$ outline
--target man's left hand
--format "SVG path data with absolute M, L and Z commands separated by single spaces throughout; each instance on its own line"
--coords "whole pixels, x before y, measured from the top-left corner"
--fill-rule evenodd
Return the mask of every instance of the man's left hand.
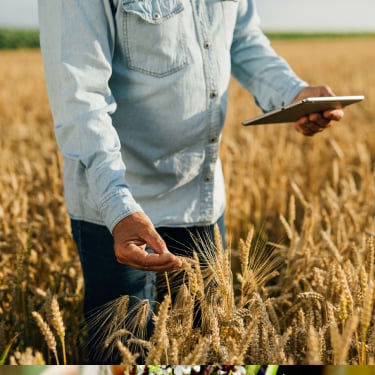
M 342 119 L 344 115 L 343 109 L 335 109 L 333 110 L 328 110 L 321 113 L 313 113 L 302 117 L 297 121 L 293 125 L 296 130 L 307 136 L 312 136 L 317 133 L 321 132 L 328 127 L 332 126 L 333 121 L 338 121 Z M 299 94 L 294 98 L 293 102 L 296 102 L 304 98 L 311 97 L 315 97 L 334 96 L 334 94 L 330 87 L 326 86 L 308 86 L 301 90 Z

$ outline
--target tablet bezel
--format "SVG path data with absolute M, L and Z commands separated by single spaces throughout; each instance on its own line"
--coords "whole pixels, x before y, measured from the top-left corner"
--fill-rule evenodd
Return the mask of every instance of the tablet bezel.
M 353 96 L 340 96 L 318 97 L 309 97 L 281 108 L 249 119 L 242 122 L 244 126 L 265 124 L 286 123 L 295 122 L 300 118 L 309 114 L 323 112 L 327 110 L 342 108 L 346 106 L 364 100 L 364 95 L 355 95 Z

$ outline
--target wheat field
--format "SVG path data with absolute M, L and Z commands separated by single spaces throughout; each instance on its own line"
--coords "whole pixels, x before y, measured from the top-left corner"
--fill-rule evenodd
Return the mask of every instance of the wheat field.
M 366 95 L 366 101 L 347 108 L 343 121 L 326 131 L 311 138 L 302 136 L 286 124 L 244 128 L 239 122 L 259 112 L 251 96 L 240 88 L 237 82 L 230 82 L 229 109 L 221 149 L 227 189 L 227 209 L 226 215 L 228 250 L 208 257 L 205 268 L 195 260 L 185 260 L 186 284 L 181 288 L 178 301 L 172 305 L 168 298 L 159 308 L 153 337 L 147 342 L 133 336 L 131 340 L 145 355 L 146 363 L 238 363 L 321 364 L 375 364 L 374 280 L 375 192 L 374 173 L 375 151 L 375 48 L 374 38 L 273 41 L 274 47 L 301 77 L 313 84 L 328 83 L 338 95 Z M 61 176 L 62 162 L 55 143 L 45 87 L 40 52 L 36 50 L 0 51 L 0 358 L 0 362 L 13 364 L 60 363 L 83 363 L 85 359 L 85 330 L 82 324 L 82 276 L 78 258 L 72 241 L 63 199 Z M 123 321 L 117 321 L 104 331 L 109 344 L 120 348 L 125 363 L 134 363 L 136 354 L 129 352 L 127 346 L 130 327 L 122 327 Z M 202 304 L 202 327 L 193 329 L 191 302 L 195 298 Z M 111 311 L 126 309 L 126 299 L 112 304 Z M 214 245 L 202 240 L 196 243 L 211 252 Z

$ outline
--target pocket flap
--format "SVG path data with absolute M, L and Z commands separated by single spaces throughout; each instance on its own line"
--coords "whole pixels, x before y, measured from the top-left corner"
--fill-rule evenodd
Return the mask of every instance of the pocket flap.
M 163 23 L 166 20 L 174 15 L 179 13 L 185 9 L 181 1 L 182 0 L 123 0 L 123 7 L 125 11 L 131 13 L 135 14 L 139 16 L 148 23 L 157 24 Z

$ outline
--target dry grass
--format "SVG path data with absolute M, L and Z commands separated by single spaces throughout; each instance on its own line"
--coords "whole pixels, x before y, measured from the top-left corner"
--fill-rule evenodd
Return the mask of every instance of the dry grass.
M 218 263 L 210 262 L 211 278 L 199 274 L 197 261 L 187 263 L 187 282 L 181 290 L 179 303 L 165 303 L 156 321 L 157 333 L 148 343 L 136 343 L 145 350 L 148 360 L 173 363 L 276 363 L 373 364 L 375 356 L 374 306 L 374 240 L 375 230 L 374 169 L 375 77 L 372 73 L 375 60 L 372 39 L 274 42 L 275 47 L 305 79 L 314 84 L 325 82 L 332 86 L 337 94 L 365 94 L 366 102 L 347 108 L 345 119 L 335 127 L 312 138 L 303 137 L 287 125 L 276 125 L 242 128 L 239 121 L 258 112 L 250 96 L 241 90 L 236 82 L 231 83 L 229 112 L 221 150 L 227 185 L 228 208 L 226 217 L 230 245 Z M 57 351 L 61 362 L 64 341 L 68 363 L 83 363 L 85 356 L 83 348 L 84 333 L 81 329 L 82 281 L 81 272 L 72 241 L 62 196 L 61 161 L 56 148 L 44 85 L 39 51 L 0 52 L 0 255 L 0 353 L 4 351 L 16 335 L 8 357 L 13 363 L 39 362 L 42 355 L 47 364 L 56 362 L 32 316 L 33 311 L 38 312 L 56 337 Z M 191 297 L 202 300 L 202 327 L 192 330 Z M 136 359 L 118 340 L 124 327 L 112 321 L 113 345 L 119 345 L 129 362 Z M 55 297 L 61 316 L 55 321 L 50 307 Z M 63 338 L 61 321 L 67 329 Z M 202 280 L 212 283 L 206 289 Z

